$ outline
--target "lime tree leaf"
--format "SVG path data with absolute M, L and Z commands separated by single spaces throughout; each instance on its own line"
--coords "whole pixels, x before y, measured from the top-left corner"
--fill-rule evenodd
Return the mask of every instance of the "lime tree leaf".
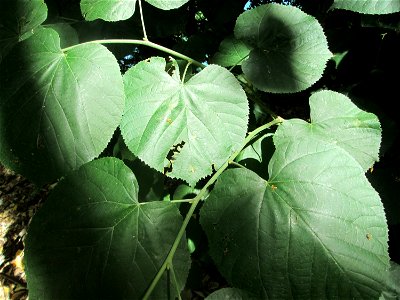
M 158 56 L 139 63 L 128 71 L 124 76 L 126 103 L 124 114 L 120 125 L 123 138 L 131 151 L 148 165 L 162 173 L 166 167 L 168 176 L 183 179 L 193 186 L 198 180 L 212 173 L 212 164 L 216 169 L 223 164 L 226 160 L 239 146 L 243 142 L 246 132 L 248 117 L 248 105 L 246 96 L 239 83 L 232 74 L 222 67 L 212 64 L 185 82 L 181 81 L 177 64 L 171 75 L 165 71 L 166 61 Z
M 213 63 L 218 64 L 224 67 L 234 66 L 237 65 L 241 65 L 243 60 L 248 57 L 249 54 L 252 49 L 253 48 L 240 40 L 238 40 L 233 37 L 230 37 L 223 40 L 220 45 L 219 50 L 213 57 Z
M 250 294 L 246 291 L 235 288 L 223 288 L 214 292 L 205 298 L 205 300 L 224 300 L 222 299 L 231 300 L 236 300 L 255 299 L 253 300 L 260 299 Z
M 56 179 L 99 155 L 110 140 L 121 119 L 124 103 L 124 93 L 122 77 L 115 57 L 104 46 L 96 44 L 81 45 L 64 52 L 60 48 L 60 41 L 56 32 L 51 29 L 42 29 L 30 38 L 18 44 L 0 65 L 0 160 L 10 168 L 40 184 Z
M 342 9 L 367 14 L 388 14 L 393 13 L 400 12 L 400 1 L 396 0 L 351 0 L 353 1 L 345 0 L 334 0 L 333 5 L 332 3 L 331 9 Z
M 47 7 L 43 0 L 0 0 L 0 62 L 15 44 L 30 36 L 33 33 L 34 29 L 44 22 L 47 17 Z
M 379 299 L 386 300 L 395 300 L 399 299 L 400 295 L 400 265 L 392 261 L 390 261 L 390 269 L 388 272 L 386 282 L 386 287 L 381 296 Z
M 125 20 L 129 18 L 133 15 L 135 10 L 136 0 L 81 0 L 80 5 L 82 14 L 86 21 L 92 21 L 96 19 L 102 19 L 106 21 L 116 21 Z
M 275 4 L 266 4 L 245 12 L 238 17 L 235 27 L 235 37 L 253 47 L 248 59 L 242 62 L 242 69 L 247 78 L 253 83 L 255 87 L 263 91 L 275 93 L 288 93 L 301 91 L 309 87 L 320 79 L 328 60 L 332 55 L 328 48 L 326 37 L 321 26 L 315 18 L 303 12 L 297 7 Z
M 295 297 L 302 299 L 324 299 L 328 298 L 349 299 L 376 299 L 380 295 L 389 265 L 388 248 L 388 231 L 383 206 L 378 195 L 366 179 L 362 168 L 347 152 L 333 144 L 306 138 L 294 138 L 276 143 L 276 150 L 270 162 L 268 170 L 270 180 L 266 181 L 251 171 L 242 168 L 225 171 L 219 179 L 201 211 L 201 223 L 207 234 L 210 244 L 210 252 L 219 269 L 231 285 L 257 294 L 260 298 L 277 299 L 287 299 Z M 278 132 L 286 129 L 279 127 Z
M 49 24 L 44 27 L 49 28 L 50 28 L 56 31 L 58 34 L 60 38 L 60 46 L 61 48 L 65 48 L 79 43 L 79 39 L 77 31 L 70 25 L 66 23 L 62 22 L 59 23 Z
M 187 3 L 190 0 L 144 0 L 153 6 L 163 10 L 169 10 L 178 8 Z
M 138 203 L 138 186 L 134 174 L 120 160 L 113 158 L 103 158 L 86 164 L 59 183 L 38 213 L 34 217 L 29 227 L 25 248 L 26 272 L 30 299 L 140 299 L 164 261 L 172 245 L 182 223 L 182 218 L 176 206 L 168 202 L 160 202 Z M 183 288 L 188 272 L 190 258 L 184 237 L 174 257 L 173 263 L 179 289 Z M 167 299 L 166 290 L 167 282 L 165 273 L 152 295 L 153 299 Z
M 336 145 L 344 150 L 354 157 L 365 171 L 369 169 L 375 162 L 379 160 L 379 151 L 381 140 L 381 128 L 379 120 L 374 114 L 365 112 L 352 103 L 350 99 L 344 95 L 333 91 L 326 90 L 314 93 L 310 98 L 311 120 L 311 124 L 298 119 L 290 120 L 282 125 L 285 129 L 280 132 L 279 139 L 282 140 L 286 139 L 303 138 L 323 140 Z

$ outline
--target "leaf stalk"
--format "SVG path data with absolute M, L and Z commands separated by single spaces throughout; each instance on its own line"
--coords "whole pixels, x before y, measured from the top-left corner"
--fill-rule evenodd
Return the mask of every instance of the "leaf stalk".
M 185 232 L 187 226 L 198 204 L 208 193 L 208 189 L 218 178 L 227 168 L 231 162 L 235 159 L 246 145 L 250 142 L 261 132 L 267 129 L 284 121 L 284 118 L 278 117 L 272 121 L 257 128 L 248 134 L 244 141 L 239 149 L 232 154 L 228 159 L 216 172 L 208 181 L 205 185 L 200 191 L 198 195 L 194 198 L 190 208 L 187 214 L 171 248 L 163 264 L 157 273 L 142 299 L 148 299 L 156 286 L 158 282 L 161 278 L 166 268 L 172 266 L 173 262 L 173 258 L 181 240 Z

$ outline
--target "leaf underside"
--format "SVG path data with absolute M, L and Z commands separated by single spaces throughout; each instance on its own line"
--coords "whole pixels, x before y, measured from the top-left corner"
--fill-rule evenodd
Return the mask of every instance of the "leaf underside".
M 98 156 L 106 146 L 119 123 L 123 112 L 124 100 L 123 82 L 116 59 L 104 46 L 96 44 L 81 45 L 63 53 L 60 48 L 60 40 L 58 35 L 53 29 L 42 29 L 33 36 L 17 45 L 14 50 L 0 66 L 0 81 L 8 83 L 0 86 L 0 160 L 7 166 L 21 174 L 40 184 L 54 180 Z
M 400 12 L 400 1 L 396 0 L 354 0 L 350 1 L 344 0 L 335 0 L 332 5 L 330 9 L 341 9 L 348 10 L 360 13 L 369 14 L 388 14 L 393 13 Z
M 121 131 L 128 148 L 137 156 L 151 167 L 161 172 L 167 167 L 171 165 L 168 176 L 182 179 L 193 185 L 202 178 L 212 173 L 213 164 L 216 169 L 223 164 L 226 160 L 240 145 L 243 141 L 246 133 L 248 117 L 248 105 L 246 96 L 240 85 L 233 75 L 223 68 L 215 65 L 210 65 L 184 83 L 180 79 L 179 69 L 175 61 L 171 70 L 172 76 L 165 71 L 166 63 L 163 58 L 155 57 L 139 63 L 128 71 L 124 76 L 126 103 L 124 115 L 121 124 Z M 167 160 L 167 156 L 172 153 L 171 157 Z
M 249 58 L 242 62 L 242 71 L 255 87 L 263 91 L 275 93 L 291 93 L 301 91 L 309 87 L 317 81 L 322 75 L 328 60 L 332 55 L 328 48 L 326 37 L 321 26 L 315 18 L 303 12 L 296 7 L 276 4 L 266 4 L 245 12 L 238 17 L 234 30 L 236 39 L 241 40 L 253 48 L 249 54 Z
M 41 209 L 35 216 L 30 225 L 25 245 L 26 272 L 30 298 L 39 299 L 140 299 L 165 259 L 182 223 L 182 218 L 176 206 L 172 203 L 160 202 L 138 203 L 138 185 L 135 177 L 129 168 L 124 165 L 122 161 L 114 158 L 104 158 L 88 163 L 59 183 Z M 188 272 L 190 260 L 184 236 L 173 259 L 174 269 L 180 289 L 184 286 Z M 166 289 L 167 283 L 165 274 L 152 295 L 156 299 L 167 299 Z
M 363 168 L 356 159 L 357 155 L 326 138 L 332 128 L 327 127 L 324 134 L 322 128 L 308 135 L 297 135 L 302 130 L 293 130 L 294 127 L 306 128 L 322 126 L 323 117 L 332 112 L 322 112 L 327 102 L 314 100 L 326 95 L 317 94 L 312 101 L 314 119 L 320 119 L 321 123 L 309 124 L 299 120 L 289 120 L 280 125 L 274 136 L 275 152 L 270 161 L 268 168 L 269 181 L 246 169 L 231 169 L 222 174 L 202 209 L 200 220 L 210 242 L 210 252 L 219 269 L 231 285 L 255 293 L 260 297 L 275 299 L 285 299 L 293 297 L 309 299 L 336 298 L 379 298 L 389 264 L 388 249 L 388 231 L 383 206 L 378 195 L 366 179 Z M 346 112 L 346 104 L 342 103 L 342 110 Z M 329 109 L 335 110 L 335 105 L 328 105 Z M 356 144 L 358 140 L 354 139 L 352 143 Z M 334 98 L 339 95 L 328 95 Z M 336 122 L 341 125 L 340 118 Z
M 0 3 L 0 62 L 15 44 L 25 39 L 31 35 L 37 27 L 45 21 L 47 17 L 47 7 L 43 0 L 2 0 Z

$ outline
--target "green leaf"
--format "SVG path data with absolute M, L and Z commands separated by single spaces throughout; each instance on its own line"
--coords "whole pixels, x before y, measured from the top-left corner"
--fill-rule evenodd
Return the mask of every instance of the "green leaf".
M 0 0 L 0 62 L 15 44 L 30 36 L 36 28 L 46 20 L 47 16 L 47 7 L 43 0 Z
M 344 0 L 335 0 L 330 9 L 342 9 L 367 14 L 388 14 L 393 13 L 400 12 L 400 1 L 396 0 L 358 0 L 354 1 Z
M 165 71 L 166 63 L 163 58 L 154 57 L 139 63 L 128 71 L 124 76 L 126 103 L 124 115 L 121 124 L 121 131 L 128 148 L 137 156 L 151 167 L 161 172 L 167 167 L 168 176 L 183 179 L 193 186 L 198 180 L 212 173 L 212 164 L 216 169 L 223 164 L 226 160 L 240 145 L 243 141 L 246 133 L 248 117 L 248 105 L 246 96 L 239 83 L 232 74 L 225 69 L 216 65 L 210 65 L 187 81 L 182 83 L 177 63 L 171 75 Z
M 380 299 L 389 300 L 396 300 L 400 298 L 400 265 L 392 261 L 390 261 L 390 270 L 388 271 L 388 275 L 386 281 L 386 287 L 381 296 Z
M 81 45 L 64 52 L 60 49 L 60 41 L 56 32 L 51 29 L 42 29 L 35 35 L 17 45 L 0 66 L 0 143 L 0 159 L 5 165 L 39 184 L 54 180 L 98 156 L 106 146 L 119 123 L 123 112 L 124 100 L 123 82 L 116 59 L 104 46 L 96 44 Z
M 365 112 L 352 103 L 350 99 L 344 95 L 333 91 L 325 90 L 313 94 L 310 98 L 311 120 L 311 124 L 298 119 L 290 120 L 282 125 L 284 129 L 276 133 L 275 138 L 275 143 L 289 139 L 302 138 L 322 140 L 335 145 L 343 149 L 354 158 L 366 172 L 379 158 L 379 151 L 381 140 L 381 129 L 379 120 L 374 114 Z
M 165 10 L 169 10 L 178 8 L 187 3 L 190 0 L 145 0 L 145 1 L 154 6 L 160 9 Z
M 205 300 L 221 300 L 223 299 L 230 300 L 255 299 L 253 300 L 260 299 L 256 297 L 243 290 L 238 289 L 234 288 L 223 288 L 214 292 L 205 298 Z
M 306 89 L 320 79 L 328 60 L 332 55 L 328 48 L 326 37 L 321 26 L 315 18 L 303 12 L 296 7 L 276 4 L 266 4 L 245 12 L 238 17 L 235 28 L 235 37 L 254 47 L 250 53 L 249 58 L 242 63 L 242 69 L 248 79 L 260 90 L 275 93 L 287 93 L 296 92 Z
M 387 249 L 388 233 L 383 206 L 377 194 L 366 179 L 363 171 L 357 162 L 341 149 L 331 144 L 310 139 L 293 139 L 279 144 L 269 166 L 270 181 L 266 181 L 251 171 L 242 168 L 225 171 L 220 177 L 201 211 L 201 223 L 206 232 L 210 245 L 210 252 L 220 271 L 232 286 L 248 290 L 263 298 L 274 299 L 315 299 L 336 298 L 340 299 L 357 298 L 371 299 L 379 297 L 389 262 Z
M 49 28 L 50 28 L 56 31 L 58 34 L 60 38 L 60 47 L 63 48 L 78 44 L 79 42 L 78 34 L 76 30 L 70 25 L 66 23 L 60 22 L 59 23 L 49 24 L 44 27 Z
M 219 50 L 214 56 L 212 61 L 216 64 L 226 67 L 238 65 L 241 65 L 243 60 L 248 57 L 249 54 L 252 49 L 252 47 L 243 42 L 232 37 L 223 40 L 220 45 Z
M 102 19 L 106 21 L 116 21 L 125 20 L 129 18 L 133 15 L 135 10 L 136 0 L 81 0 L 80 5 L 82 14 L 87 21 L 92 21 L 96 19 Z
M 35 215 L 29 228 L 25 246 L 26 272 L 30 299 L 140 299 L 164 261 L 182 224 L 182 218 L 178 210 L 173 204 L 166 202 L 152 202 L 139 204 L 138 199 L 138 187 L 135 176 L 120 160 L 113 158 L 103 158 L 86 164 L 58 184 L 39 212 Z M 185 238 L 183 238 L 173 261 L 179 289 L 183 288 L 188 271 L 190 261 Z M 167 299 L 166 290 L 167 283 L 165 274 L 152 295 L 155 299 Z

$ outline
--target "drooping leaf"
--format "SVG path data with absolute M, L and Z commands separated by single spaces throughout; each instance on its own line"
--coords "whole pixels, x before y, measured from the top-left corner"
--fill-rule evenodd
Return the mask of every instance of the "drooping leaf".
M 46 27 L 55 30 L 58 34 L 60 38 L 60 46 L 61 48 L 65 48 L 79 43 L 79 40 L 77 32 L 72 26 L 67 23 L 61 22 L 57 23 L 51 24 L 46 25 Z
M 188 2 L 190 0 L 145 0 L 145 1 L 154 6 L 160 9 L 167 10 L 175 9 L 180 7 Z
M 288 93 L 301 91 L 311 86 L 321 77 L 328 60 L 332 55 L 328 48 L 326 37 L 321 26 L 315 18 L 303 12 L 297 7 L 275 4 L 266 4 L 245 12 L 238 17 L 235 28 L 235 37 L 255 48 L 249 53 L 249 58 L 242 63 L 242 70 L 250 81 L 260 90 L 275 93 Z
M 212 61 L 216 64 L 226 67 L 238 65 L 241 65 L 243 60 L 248 57 L 249 54 L 252 49 L 253 48 L 242 41 L 238 40 L 233 37 L 227 38 L 222 41 L 220 45 L 219 50 L 214 56 Z
M 131 17 L 134 13 L 136 4 L 136 0 L 81 0 L 80 5 L 82 14 L 87 21 L 92 21 L 96 19 L 102 19 L 106 21 L 116 21 L 125 20 Z
M 43 0 L 0 0 L 0 62 L 17 42 L 24 40 L 31 35 L 36 27 L 37 27 L 45 21 L 47 17 L 47 7 Z
M 200 221 L 207 234 L 210 244 L 210 252 L 219 269 L 231 285 L 257 294 L 260 298 L 277 299 L 288 299 L 294 297 L 302 299 L 349 298 L 374 299 L 380 295 L 389 261 L 387 249 L 388 233 L 383 207 L 378 195 L 365 178 L 363 170 L 355 160 L 340 148 L 328 143 L 307 139 L 294 139 L 279 144 L 269 166 L 270 181 L 266 181 L 251 171 L 239 168 L 226 171 L 221 176 L 202 209 Z
M 311 124 L 301 120 L 291 120 L 283 124 L 285 130 L 280 131 L 279 140 L 301 138 L 322 140 L 334 144 L 349 153 L 360 165 L 366 172 L 379 158 L 379 151 L 381 140 L 381 128 L 379 120 L 374 114 L 365 112 L 352 103 L 350 99 L 344 95 L 333 91 L 326 90 L 314 93 L 310 98 L 311 120 Z
M 332 3 L 331 9 L 342 9 L 367 14 L 388 14 L 393 13 L 400 12 L 400 1 L 396 0 L 357 0 L 353 1 L 345 0 L 334 0 L 333 5 Z
M 123 82 L 116 59 L 104 46 L 96 44 L 81 45 L 64 52 L 60 48 L 58 34 L 51 29 L 41 29 L 37 34 L 17 45 L 0 66 L 0 148 L 0 159 L 5 165 L 39 184 L 54 180 L 98 156 L 107 145 L 122 116 L 124 101 Z
M 252 295 L 246 291 L 235 288 L 223 288 L 214 292 L 205 298 L 205 300 L 224 300 L 222 299 L 230 300 L 240 300 L 255 299 L 253 300 L 259 299 L 259 298 Z
M 200 179 L 212 173 L 212 164 L 217 169 L 237 149 L 244 139 L 247 127 L 248 113 L 248 106 L 246 96 L 240 85 L 233 75 L 224 68 L 214 65 L 209 66 L 185 82 L 181 80 L 177 63 L 171 75 L 165 71 L 166 63 L 163 58 L 155 57 L 139 63 L 128 71 L 124 76 L 126 103 L 124 115 L 121 124 L 121 131 L 128 148 L 137 156 L 151 167 L 161 172 L 167 167 L 168 176 L 180 178 L 193 185 Z
M 25 247 L 26 270 L 30 299 L 140 299 L 165 259 L 180 228 L 182 221 L 179 211 L 172 203 L 164 202 L 138 203 L 138 186 L 135 176 L 120 160 L 113 158 L 102 158 L 88 163 L 59 183 L 38 213 L 34 217 L 28 231 Z M 183 238 L 173 261 L 179 289 L 183 288 L 189 268 L 189 256 L 186 246 L 186 239 Z M 155 299 L 167 299 L 166 288 L 166 277 L 165 273 L 152 296 Z

